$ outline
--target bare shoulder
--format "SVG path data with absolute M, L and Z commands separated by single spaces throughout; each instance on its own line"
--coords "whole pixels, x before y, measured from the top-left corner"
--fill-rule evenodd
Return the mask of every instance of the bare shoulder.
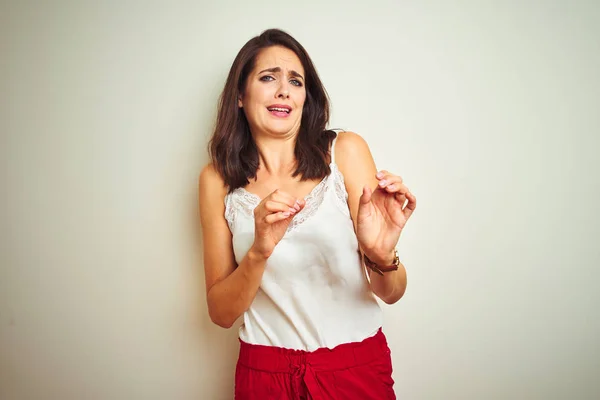
M 223 180 L 217 171 L 213 163 L 209 163 L 204 166 L 200 173 L 199 178 L 199 184 L 217 185 L 224 186 Z
M 367 185 L 372 188 L 375 188 L 377 184 L 376 177 L 376 167 L 368 145 L 364 138 L 355 132 L 350 132 L 346 131 L 339 134 L 335 144 L 335 162 L 341 174 L 343 175 L 345 187 L 348 194 L 348 206 L 355 226 L 360 198 L 364 186 Z
M 227 190 L 224 181 L 212 163 L 208 163 L 208 164 L 204 166 L 200 173 L 199 178 L 199 182 L 200 188 L 209 188 L 213 190 L 217 190 L 220 192 L 226 193 Z
M 209 162 L 202 170 L 199 175 L 198 186 L 199 184 L 199 194 L 200 210 L 202 214 L 203 208 L 207 208 L 214 209 L 214 207 L 224 207 L 223 201 L 227 192 L 226 186 L 222 178 L 216 170 L 213 164 Z
M 356 176 L 356 172 L 367 168 L 369 169 L 374 168 L 374 162 L 368 145 L 365 139 L 357 133 L 350 131 L 339 132 L 335 145 L 335 153 L 336 163 L 344 176 Z
M 344 153 L 351 152 L 355 152 L 367 149 L 368 151 L 368 146 L 366 141 L 362 136 L 355 132 L 349 131 L 343 131 L 337 134 L 336 147 L 336 155 L 341 155 L 338 150 Z

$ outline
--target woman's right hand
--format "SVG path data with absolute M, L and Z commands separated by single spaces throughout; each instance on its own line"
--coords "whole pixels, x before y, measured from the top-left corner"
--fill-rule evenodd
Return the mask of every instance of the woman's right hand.
M 255 236 L 253 245 L 251 251 L 265 258 L 269 258 L 275 247 L 283 237 L 288 227 L 294 216 L 304 208 L 306 202 L 302 199 L 297 199 L 281 190 L 277 189 L 262 200 L 254 210 L 255 228 Z

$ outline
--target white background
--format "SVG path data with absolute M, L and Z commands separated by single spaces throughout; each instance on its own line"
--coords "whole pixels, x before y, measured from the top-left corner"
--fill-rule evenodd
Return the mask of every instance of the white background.
M 197 177 L 207 158 L 206 145 L 214 121 L 217 99 L 235 54 L 249 38 L 272 26 L 287 30 L 305 46 L 316 65 L 333 103 L 332 127 L 352 130 L 366 137 L 379 167 L 401 175 L 418 199 L 418 207 L 401 238 L 400 251 L 410 282 L 404 299 L 385 309 L 385 330 L 392 348 L 397 395 L 402 399 L 600 399 L 599 242 L 600 57 L 600 4 L 592 1 L 398 1 L 251 2 L 13 1 L 0 5 L 0 114 L 2 178 L 0 300 L 0 396 L 1 400 L 59 399 L 153 400 L 232 399 L 238 332 L 213 326 L 207 314 L 197 204 Z

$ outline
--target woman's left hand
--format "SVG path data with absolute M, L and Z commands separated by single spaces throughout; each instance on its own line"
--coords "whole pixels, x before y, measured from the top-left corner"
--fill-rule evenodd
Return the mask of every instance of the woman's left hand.
M 393 253 L 403 229 L 416 207 L 416 198 L 403 183 L 402 178 L 385 171 L 381 171 L 376 174 L 378 186 L 373 192 L 368 186 L 364 187 L 359 203 L 357 218 L 357 236 L 360 247 L 371 260 L 379 264 L 384 265 L 393 260 Z

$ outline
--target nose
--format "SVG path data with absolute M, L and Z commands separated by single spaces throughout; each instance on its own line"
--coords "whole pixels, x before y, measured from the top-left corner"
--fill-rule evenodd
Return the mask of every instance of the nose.
M 282 82 L 279 86 L 276 96 L 278 98 L 285 98 L 285 99 L 289 98 L 289 87 L 287 82 Z

